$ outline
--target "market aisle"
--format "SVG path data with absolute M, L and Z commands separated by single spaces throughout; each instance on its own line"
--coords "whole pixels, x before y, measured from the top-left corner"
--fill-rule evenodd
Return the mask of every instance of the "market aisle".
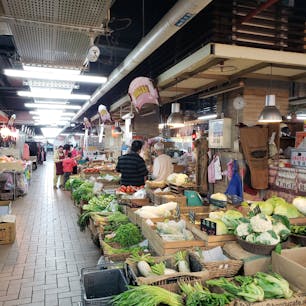
M 13 305 L 77 305 L 80 300 L 80 286 L 79 277 L 81 268 L 90 267 L 96 264 L 100 255 L 98 250 L 93 244 L 88 233 L 81 233 L 76 223 L 77 219 L 77 211 L 69 197 L 69 193 L 53 189 L 52 179 L 53 175 L 53 163 L 50 161 L 40 165 L 33 175 L 28 195 L 13 202 L 13 213 L 17 215 L 17 231 L 16 240 L 13 245 L 0 245 L 0 306 Z

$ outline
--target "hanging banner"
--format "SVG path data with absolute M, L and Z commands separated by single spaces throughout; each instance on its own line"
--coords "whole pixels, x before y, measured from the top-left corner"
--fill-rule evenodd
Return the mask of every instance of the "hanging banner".
M 138 77 L 133 80 L 130 84 L 128 92 L 130 96 L 131 100 L 137 111 L 140 111 L 145 104 L 154 104 L 158 105 L 159 104 L 158 99 L 158 93 L 156 89 L 154 87 L 152 82 L 150 78 L 144 77 Z
M 91 129 L 91 124 L 88 118 L 86 117 L 84 117 L 83 122 L 85 129 L 84 142 L 84 146 L 86 150 L 88 146 L 88 141 L 89 129 Z
M 99 105 L 98 109 L 98 113 L 100 117 L 102 123 L 105 123 L 107 121 L 111 121 L 111 117 L 110 114 L 107 109 L 105 105 L 101 104 L 102 105 Z

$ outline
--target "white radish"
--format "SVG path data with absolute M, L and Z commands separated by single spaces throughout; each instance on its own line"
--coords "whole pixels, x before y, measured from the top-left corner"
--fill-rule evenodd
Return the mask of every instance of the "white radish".
M 150 265 L 145 261 L 140 261 L 137 263 L 137 267 L 139 271 L 142 276 L 147 277 L 151 275 L 152 273 L 152 271 Z
M 164 273 L 164 275 L 169 275 L 177 273 L 177 271 L 173 269 L 167 268 L 165 268 Z

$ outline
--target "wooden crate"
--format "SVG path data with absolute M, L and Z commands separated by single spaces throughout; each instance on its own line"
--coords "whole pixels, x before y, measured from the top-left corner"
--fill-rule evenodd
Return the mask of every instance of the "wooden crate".
M 179 194 L 175 194 L 171 192 L 161 192 L 159 193 L 155 193 L 154 196 L 154 204 L 159 205 L 164 204 L 168 202 L 174 202 L 178 203 L 180 207 L 186 207 L 187 203 L 187 198 L 184 196 Z
M 237 240 L 236 236 L 227 234 L 228 235 L 208 235 L 206 232 L 202 231 L 201 230 L 199 225 L 190 224 L 190 225 L 192 228 L 192 230 L 191 231 L 199 236 L 205 242 L 205 246 L 209 246 L 207 247 L 214 246 L 223 246 L 226 242 L 235 241 Z
M 306 217 L 301 217 L 297 218 L 293 218 L 289 219 L 290 223 L 290 224 L 295 225 L 306 225 Z
M 164 241 L 160 235 L 156 232 L 155 226 L 152 227 L 143 222 L 142 228 L 142 232 L 144 237 L 148 239 L 149 245 L 156 254 L 160 256 L 176 253 L 178 250 L 188 249 L 199 246 L 205 246 L 205 242 L 197 234 L 193 232 L 196 240 L 173 241 Z M 190 224 L 187 224 L 187 229 L 192 230 Z M 200 231 L 201 234 L 204 233 Z
M 147 218 L 141 218 L 139 215 L 135 214 L 135 211 L 138 209 L 136 208 L 127 207 L 127 215 L 131 222 L 138 226 L 142 229 L 144 223 L 145 224 L 146 224 Z M 158 222 L 162 222 L 166 219 L 174 219 L 171 217 L 167 218 L 151 218 L 150 220 L 155 223 Z
M 136 225 L 137 225 L 137 218 L 139 217 L 136 213 L 135 215 L 135 210 L 136 212 L 137 208 L 133 208 L 128 206 L 126 206 L 126 214 L 131 222 Z

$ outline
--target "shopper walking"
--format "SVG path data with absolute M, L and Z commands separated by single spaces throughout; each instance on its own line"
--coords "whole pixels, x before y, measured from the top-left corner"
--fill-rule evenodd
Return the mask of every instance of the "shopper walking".
M 77 167 L 77 163 L 73 157 L 72 159 L 72 154 L 69 152 L 67 156 L 63 161 L 63 173 L 64 171 L 63 178 L 63 185 L 64 187 L 66 183 L 73 171 L 73 169 L 76 165 Z
M 172 162 L 171 157 L 165 154 L 164 145 L 163 143 L 157 143 L 154 145 L 154 149 L 157 155 L 157 156 L 154 160 L 153 165 L 152 178 L 156 181 L 165 181 L 170 174 L 173 173 L 173 166 Z
M 58 180 L 60 180 L 59 187 L 61 188 L 63 185 L 63 166 L 62 162 L 65 157 L 63 146 L 59 146 L 57 150 L 55 150 L 54 157 L 54 161 L 55 165 L 54 170 L 54 180 L 53 185 L 54 189 L 57 189 L 58 184 Z
M 121 184 L 127 186 L 131 185 L 134 186 L 140 186 L 144 185 L 145 179 L 148 173 L 145 163 L 143 159 L 139 154 L 141 150 L 143 144 L 140 140 L 136 140 L 132 142 L 131 148 L 129 153 L 118 158 L 118 162 L 115 170 L 121 173 Z

